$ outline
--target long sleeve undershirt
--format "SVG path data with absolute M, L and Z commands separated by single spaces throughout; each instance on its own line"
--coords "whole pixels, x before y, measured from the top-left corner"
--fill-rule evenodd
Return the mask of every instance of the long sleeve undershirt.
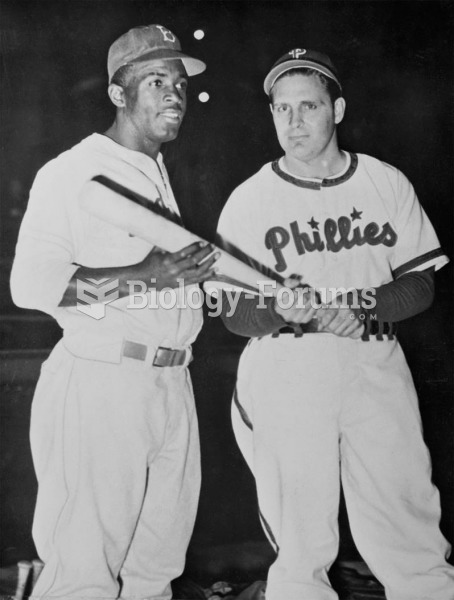
M 373 289 L 375 290 L 375 308 L 367 310 L 363 308 L 351 309 L 359 315 L 373 313 L 378 321 L 395 322 L 402 321 L 427 309 L 432 303 L 434 296 L 434 280 L 433 269 L 429 270 L 410 272 L 403 275 L 396 280 Z M 258 298 L 248 298 L 241 293 L 236 309 L 232 311 L 226 294 L 223 292 L 221 317 L 228 330 L 238 335 L 249 337 L 261 337 L 275 332 L 288 324 L 275 310 L 275 298 L 264 298 L 265 308 L 258 308 Z

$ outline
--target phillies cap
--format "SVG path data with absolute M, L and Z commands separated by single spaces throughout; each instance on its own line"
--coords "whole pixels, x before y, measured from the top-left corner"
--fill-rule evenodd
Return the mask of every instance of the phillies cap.
M 153 24 L 146 26 L 141 26 L 131 29 L 116 40 L 109 49 L 107 65 L 108 69 L 109 83 L 117 70 L 124 65 L 141 61 L 160 59 L 181 59 L 189 76 L 200 74 L 206 69 L 205 63 L 197 59 L 188 56 L 181 52 L 181 46 L 177 37 L 169 30 L 161 25 Z
M 297 68 L 310 68 L 318 71 L 335 81 L 341 89 L 336 69 L 328 56 L 320 52 L 312 50 L 296 48 L 288 52 L 275 63 L 266 77 L 264 83 L 264 90 L 268 96 L 277 79 L 285 72 Z

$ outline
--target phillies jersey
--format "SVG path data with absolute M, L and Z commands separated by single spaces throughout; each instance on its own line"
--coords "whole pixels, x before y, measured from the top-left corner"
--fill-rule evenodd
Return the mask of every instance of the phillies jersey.
M 254 175 L 234 190 L 222 212 L 218 228 L 218 233 L 224 246 L 234 252 L 238 251 L 265 272 L 273 271 L 283 277 L 301 275 L 304 283 L 321 290 L 335 287 L 360 289 L 379 286 L 387 283 L 407 272 L 423 270 L 432 267 L 439 269 L 449 261 L 441 249 L 435 232 L 418 200 L 412 185 L 399 170 L 375 158 L 362 154 L 344 153 L 347 159 L 345 170 L 332 177 L 321 179 L 296 177 L 285 170 L 282 159 L 266 164 Z

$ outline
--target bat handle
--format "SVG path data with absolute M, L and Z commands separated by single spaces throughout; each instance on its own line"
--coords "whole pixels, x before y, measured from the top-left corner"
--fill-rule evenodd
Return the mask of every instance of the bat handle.
M 32 567 L 32 563 L 29 561 L 19 561 L 17 565 L 18 569 L 18 577 L 16 591 L 13 600 L 22 600 Z
M 35 586 L 39 577 L 44 566 L 44 562 L 39 559 L 34 559 L 32 562 L 32 591 Z

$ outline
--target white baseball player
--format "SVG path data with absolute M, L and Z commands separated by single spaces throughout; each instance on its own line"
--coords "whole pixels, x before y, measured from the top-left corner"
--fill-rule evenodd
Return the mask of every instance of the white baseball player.
M 410 373 L 396 336 L 394 323 L 426 309 L 433 299 L 433 273 L 448 261 L 407 177 L 393 167 L 371 157 L 342 151 L 337 144 L 336 125 L 343 119 L 345 104 L 336 70 L 327 55 L 306 49 L 294 49 L 282 57 L 272 68 L 263 83 L 284 157 L 266 165 L 232 193 L 221 215 L 218 232 L 225 247 L 283 278 L 292 289 L 300 280 L 311 287 L 307 292 L 262 302 L 243 294 L 235 312 L 230 311 L 224 294 L 223 320 L 232 332 L 252 337 L 241 357 L 232 411 L 235 437 L 256 479 L 261 521 L 278 556 L 269 571 L 266 600 L 331 600 L 338 598 L 327 577 L 338 550 L 338 512 L 341 480 L 353 536 L 361 555 L 384 586 L 389 600 L 454 600 L 454 569 L 445 561 L 451 547 L 439 531 L 440 509 L 438 490 L 432 485 L 429 453 L 423 441 L 417 399 Z M 337 290 L 350 291 L 373 301 L 350 305 L 336 299 Z M 315 289 L 328 305 L 319 309 Z
M 97 176 L 107 177 L 177 214 L 178 210 L 160 152 L 161 143 L 175 140 L 186 110 L 187 78 L 206 69 L 203 62 L 183 54 L 175 35 L 160 24 L 132 29 L 113 43 L 108 56 L 109 96 L 116 108 L 115 122 L 104 135 L 93 134 L 43 167 L 36 177 L 21 229 L 11 279 L 12 296 L 19 306 L 43 310 L 57 319 L 64 335 L 43 366 L 32 405 L 31 444 L 39 487 L 33 530 L 37 550 L 45 565 L 33 593 L 34 598 L 170 599 L 170 581 L 181 573 L 196 514 L 200 482 L 200 462 L 197 422 L 188 367 L 192 344 L 202 325 L 202 311 L 187 304 L 159 305 L 159 292 L 170 287 L 182 301 L 194 285 L 213 274 L 214 256 L 207 258 L 212 247 L 196 243 L 175 253 L 167 253 L 81 210 L 80 202 L 86 182 Z M 141 310 L 130 309 L 129 281 L 145 282 L 150 302 Z M 77 298 L 91 296 L 106 300 L 101 316 Z

